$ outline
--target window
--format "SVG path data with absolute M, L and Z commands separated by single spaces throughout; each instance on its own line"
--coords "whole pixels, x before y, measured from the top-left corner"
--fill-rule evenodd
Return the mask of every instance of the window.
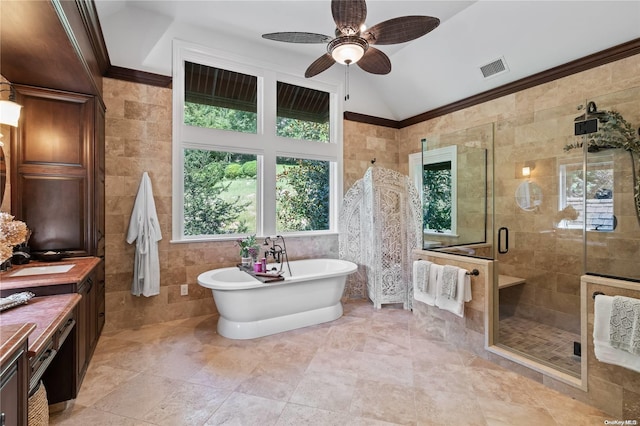
M 257 159 L 256 155 L 195 149 L 184 149 L 184 196 L 183 211 L 185 236 L 194 236 L 223 234 L 256 233 L 256 215 Z
M 318 161 L 293 158 L 277 157 L 277 189 L 276 196 L 277 232 L 282 232 L 316 230 L 329 230 L 329 220 L 330 216 L 329 201 L 330 163 L 325 161 Z
M 417 188 L 422 188 L 421 194 L 423 211 L 423 232 L 427 234 L 442 235 L 455 235 L 457 226 L 456 222 L 457 214 L 457 146 L 449 146 L 443 148 L 424 150 L 420 153 L 410 155 L 410 173 Z M 427 141 L 423 140 L 423 145 Z
M 257 133 L 257 77 L 227 70 L 193 63 L 186 61 L 184 65 L 184 84 L 185 88 L 184 123 L 187 125 L 251 133 Z
M 329 111 L 329 93 L 285 83 L 278 81 L 277 86 L 277 136 L 329 143 L 330 120 Z
M 582 228 L 585 224 L 585 218 L 584 209 L 586 200 L 586 229 L 593 231 L 613 231 L 615 225 L 613 195 L 614 180 L 613 163 L 611 159 L 600 158 L 596 161 L 589 162 L 587 169 L 586 190 L 583 175 L 583 167 L 582 163 L 561 164 L 559 169 L 560 183 L 559 211 L 556 218 L 559 227 L 570 228 Z
M 184 42 L 174 41 L 173 197 L 173 241 L 194 241 L 233 237 L 245 234 L 266 235 L 307 232 L 331 232 L 336 229 L 337 202 L 341 197 L 342 126 L 338 87 L 309 81 L 266 68 L 228 60 L 223 53 L 192 46 Z

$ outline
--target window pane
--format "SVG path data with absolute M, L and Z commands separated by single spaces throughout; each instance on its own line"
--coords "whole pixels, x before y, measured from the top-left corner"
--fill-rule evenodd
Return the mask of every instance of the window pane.
M 330 187 L 330 162 L 324 161 L 307 160 L 283 157 L 277 157 L 276 207 L 277 222 L 276 229 L 283 232 L 292 231 L 328 230 L 330 213 L 329 203 Z
M 423 225 L 425 230 L 430 230 L 436 232 L 451 232 L 452 220 L 451 215 L 452 197 L 451 190 L 452 184 L 451 167 L 451 162 L 442 162 L 423 165 Z
M 184 123 L 188 125 L 249 133 L 257 133 L 257 77 L 189 62 L 185 62 L 185 92 Z
M 614 183 L 613 162 L 607 161 L 606 162 L 592 163 L 588 165 L 586 184 L 586 194 L 583 176 L 582 164 L 570 164 L 561 166 L 561 176 L 563 180 L 561 184 L 561 204 L 557 219 L 559 226 L 569 228 L 582 228 L 585 221 L 583 197 L 586 197 L 587 219 L 586 230 L 609 231 L 614 230 L 614 214 L 613 191 Z
M 192 236 L 256 232 L 256 208 L 257 156 L 215 151 L 192 149 L 184 149 L 184 236 Z
M 277 82 L 277 123 L 276 134 L 283 137 L 324 142 L 329 142 L 330 123 L 329 116 L 329 93 L 280 82 Z

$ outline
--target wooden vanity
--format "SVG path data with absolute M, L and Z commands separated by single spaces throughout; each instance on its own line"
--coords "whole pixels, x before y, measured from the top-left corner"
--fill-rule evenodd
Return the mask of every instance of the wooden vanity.
M 9 373 L 18 371 L 22 352 L 28 359 L 28 391 L 36 388 L 40 380 L 45 383 L 49 405 L 76 398 L 104 323 L 104 282 L 97 282 L 97 267 L 102 260 L 96 257 L 67 258 L 58 262 L 33 262 L 27 265 L 17 266 L 8 271 L 0 273 L 0 296 L 4 297 L 18 292 L 29 291 L 36 295 L 25 304 L 0 312 L 0 323 L 3 384 L 9 379 Z M 67 272 L 14 276 L 24 269 L 28 268 L 58 265 L 73 265 Z M 15 369 L 11 367 L 12 362 L 17 364 Z M 25 353 L 24 341 L 28 342 Z M 27 424 L 19 422 L 13 424 Z

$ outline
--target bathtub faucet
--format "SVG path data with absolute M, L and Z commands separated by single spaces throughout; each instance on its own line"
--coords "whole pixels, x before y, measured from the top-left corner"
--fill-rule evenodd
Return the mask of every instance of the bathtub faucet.
M 275 237 L 266 237 L 264 241 L 264 245 L 269 246 L 271 243 L 271 247 L 266 251 L 266 256 L 272 256 L 275 262 L 280 264 L 279 274 L 282 271 L 285 260 L 289 269 L 289 273 L 291 276 L 291 272 L 289 264 L 288 257 L 286 250 L 286 244 L 283 236 L 279 235 Z M 282 245 L 278 244 L 278 240 L 282 242 Z

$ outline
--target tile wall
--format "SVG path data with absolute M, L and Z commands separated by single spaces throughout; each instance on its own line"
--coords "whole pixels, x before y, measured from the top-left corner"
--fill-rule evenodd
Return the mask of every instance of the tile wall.
M 171 243 L 172 165 L 171 161 L 172 115 L 172 90 L 106 78 L 103 87 L 106 113 L 106 331 L 191 317 L 216 312 L 211 292 L 197 285 L 197 276 L 207 270 L 235 265 L 238 261 L 239 253 L 234 241 L 203 243 Z M 159 244 L 161 271 L 161 294 L 148 298 L 131 296 L 130 291 L 133 274 L 134 246 L 125 242 L 131 211 L 143 171 L 148 171 L 152 182 L 155 202 L 163 236 Z M 318 256 L 337 257 L 338 250 L 337 235 L 306 238 L 292 238 L 287 240 L 290 259 Z M 181 284 L 188 284 L 189 296 L 180 296 Z

